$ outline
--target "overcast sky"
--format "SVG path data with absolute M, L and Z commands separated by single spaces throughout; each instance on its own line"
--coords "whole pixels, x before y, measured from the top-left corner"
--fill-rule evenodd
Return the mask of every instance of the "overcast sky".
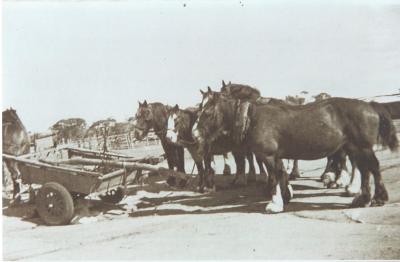
M 43 131 L 59 119 L 71 117 L 83 117 L 89 122 L 113 116 L 121 121 L 135 114 L 138 100 L 159 101 L 173 105 L 177 103 L 183 106 L 195 105 L 200 99 L 199 89 L 209 86 L 218 90 L 222 79 L 252 85 L 260 89 L 264 96 L 282 97 L 306 90 L 314 94 L 326 92 L 336 96 L 363 97 L 397 92 L 400 87 L 400 5 L 395 5 L 395 1 L 340 1 L 325 3 L 328 1 L 295 1 L 241 1 L 79 1 L 73 2 L 53 1 L 5 1 L 3 7 L 3 72 L 2 105 L 3 109 L 13 106 L 29 131 Z

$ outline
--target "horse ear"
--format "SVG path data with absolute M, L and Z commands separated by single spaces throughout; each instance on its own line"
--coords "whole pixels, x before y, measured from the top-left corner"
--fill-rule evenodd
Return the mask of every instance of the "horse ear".
M 222 81 L 222 87 L 225 87 L 226 85 L 223 79 Z
M 200 89 L 201 94 L 203 95 L 207 92 L 204 92 L 204 91 Z
M 139 100 L 138 103 L 140 108 L 142 105 L 142 104 Z
M 207 90 L 210 94 L 212 91 L 210 87 L 209 85 Z
M 173 109 L 175 112 L 179 110 L 179 108 L 178 104 L 176 104 Z
M 148 105 L 146 100 L 143 102 L 143 106 L 147 106 Z

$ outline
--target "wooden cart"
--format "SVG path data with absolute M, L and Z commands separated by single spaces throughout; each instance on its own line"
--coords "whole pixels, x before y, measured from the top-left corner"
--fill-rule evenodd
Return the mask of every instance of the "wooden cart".
M 110 200 L 117 203 L 123 199 L 127 181 L 132 180 L 143 170 L 157 171 L 171 175 L 181 175 L 181 178 L 185 179 L 184 175 L 151 165 L 142 162 L 149 162 L 153 164 L 162 160 L 155 158 L 137 159 L 124 155 L 112 153 L 104 153 L 95 151 L 72 148 L 61 148 L 17 157 L 3 154 L 3 158 L 17 162 L 23 184 L 37 184 L 42 185 L 38 191 L 34 198 L 38 213 L 45 223 L 49 225 L 57 225 L 68 224 L 74 216 L 74 199 L 96 193 L 103 196 L 104 200 Z

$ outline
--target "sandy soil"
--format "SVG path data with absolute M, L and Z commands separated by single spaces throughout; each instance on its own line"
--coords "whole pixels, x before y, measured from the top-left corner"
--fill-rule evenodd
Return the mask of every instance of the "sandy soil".
M 77 201 L 76 206 L 76 216 L 71 225 L 55 227 L 45 226 L 35 214 L 33 205 L 25 203 L 18 206 L 3 208 L 3 258 L 7 260 L 25 259 L 36 260 L 73 259 L 77 260 L 98 259 L 277 259 L 400 259 L 400 155 L 384 151 L 378 153 L 384 178 L 390 197 L 389 203 L 383 207 L 352 209 L 348 207 L 352 199 L 343 195 L 345 189 L 325 189 L 318 180 L 325 164 L 325 160 L 299 163 L 302 174 L 300 179 L 292 182 L 295 192 L 295 197 L 287 207 L 284 214 L 269 215 L 264 213 L 267 200 L 264 195 L 263 184 L 259 183 L 242 188 L 232 188 L 229 184 L 232 177 L 217 176 L 216 182 L 220 189 L 216 192 L 201 194 L 191 191 L 184 191 L 171 188 L 166 185 L 163 178 L 150 175 L 143 186 L 133 185 L 129 187 L 129 195 L 118 205 L 105 204 L 95 199 Z M 160 154 L 159 148 L 151 146 L 132 153 L 136 155 Z M 217 173 L 222 173 L 222 159 L 216 158 Z M 192 171 L 192 163 L 188 156 L 187 173 Z

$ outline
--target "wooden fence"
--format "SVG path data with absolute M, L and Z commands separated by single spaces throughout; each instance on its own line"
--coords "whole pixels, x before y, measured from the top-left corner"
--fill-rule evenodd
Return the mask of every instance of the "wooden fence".
M 113 135 L 107 137 L 107 150 L 123 150 L 137 148 L 145 146 L 154 145 L 160 144 L 160 140 L 158 138 L 148 137 L 141 141 L 135 139 L 132 133 L 127 133 L 123 134 Z M 77 141 L 73 141 L 68 144 L 78 147 L 85 148 L 93 150 L 103 150 L 104 141 L 104 137 L 92 137 Z

